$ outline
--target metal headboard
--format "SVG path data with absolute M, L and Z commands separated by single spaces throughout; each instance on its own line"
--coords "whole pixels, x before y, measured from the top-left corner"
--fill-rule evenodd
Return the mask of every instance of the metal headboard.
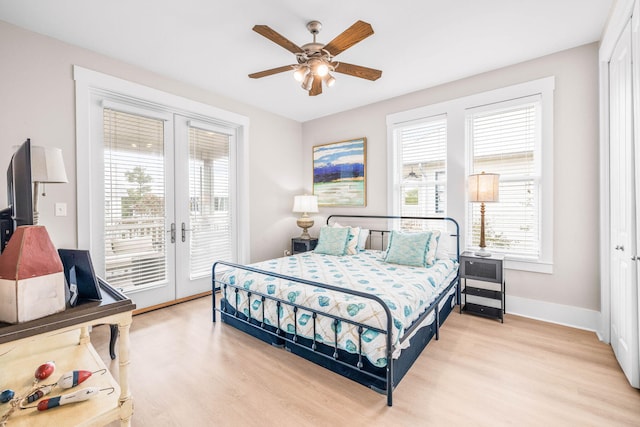
M 391 216 L 372 215 L 330 215 L 325 222 L 328 225 L 339 222 L 343 225 L 358 226 L 369 229 L 368 247 L 383 250 L 385 249 L 390 231 L 394 229 L 419 230 L 437 229 L 441 231 L 441 239 L 439 245 L 443 246 L 446 252 L 459 261 L 460 251 L 460 228 L 458 223 L 454 218 L 446 217 Z M 379 246 L 375 244 L 379 242 Z

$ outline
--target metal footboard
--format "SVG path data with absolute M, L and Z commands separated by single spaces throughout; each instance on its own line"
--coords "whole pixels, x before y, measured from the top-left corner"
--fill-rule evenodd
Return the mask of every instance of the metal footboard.
M 292 307 L 294 314 L 294 326 L 297 326 L 297 313 L 300 309 L 312 313 L 314 333 L 313 343 L 311 347 L 303 346 L 311 350 L 320 357 L 329 358 L 326 354 L 317 351 L 317 345 L 315 337 L 316 324 L 318 316 L 324 316 L 334 320 L 334 332 L 335 350 L 332 358 L 335 362 L 343 364 L 346 368 L 362 370 L 362 334 L 367 329 L 386 335 L 386 347 L 387 367 L 386 371 L 387 397 L 388 405 L 392 406 L 392 388 L 388 385 L 393 384 L 393 371 L 392 356 L 393 352 L 392 335 L 393 319 L 390 311 L 386 304 L 377 296 L 354 290 L 342 288 L 322 283 L 266 271 L 247 266 L 230 263 L 218 260 L 213 266 L 212 276 L 214 290 L 218 282 L 225 301 L 230 301 L 227 293 L 231 290 L 234 301 L 234 316 L 238 321 L 284 340 L 295 346 L 299 346 L 297 330 L 294 330 L 293 338 L 288 338 L 280 326 L 278 313 L 282 304 Z M 259 292 L 245 290 L 241 284 L 232 284 L 216 279 L 216 269 L 219 265 L 252 272 L 280 279 L 351 295 L 371 300 L 377 303 L 386 314 L 386 330 L 377 328 L 348 319 L 342 318 L 321 310 L 311 308 Z M 337 326 L 339 322 L 345 322 L 357 327 L 359 339 L 358 348 L 358 362 L 355 367 L 345 362 L 338 360 L 338 345 L 339 339 Z M 278 324 L 275 332 L 265 328 L 265 303 L 267 299 L 275 302 Z M 252 296 L 259 296 L 262 303 L 261 323 L 257 325 L 251 322 L 252 318 L 250 301 Z M 245 292 L 249 301 L 249 310 L 247 320 L 243 319 L 238 309 L 236 294 L 241 291 Z M 213 321 L 216 322 L 216 310 L 227 314 L 224 307 L 218 308 L 216 304 L 216 292 L 213 292 Z M 361 370 L 362 373 L 376 377 L 375 375 Z
M 212 267 L 212 277 L 213 321 L 216 322 L 216 312 L 220 311 L 222 315 L 231 316 L 235 321 L 274 337 L 292 346 L 310 351 L 317 357 L 327 359 L 344 367 L 383 382 L 386 386 L 387 406 L 393 406 L 394 372 L 392 335 L 393 321 L 391 312 L 383 300 L 375 295 L 318 282 L 267 271 L 248 266 L 218 260 Z M 308 286 L 315 287 L 370 300 L 378 304 L 386 316 L 386 329 L 378 328 L 334 315 L 321 309 L 312 308 L 260 292 L 245 289 L 242 283 L 231 283 L 221 280 L 223 274 L 219 271 L 226 267 L 251 272 Z M 362 335 L 366 329 L 386 335 L 386 347 L 385 352 L 387 360 L 385 378 L 363 369 Z M 425 319 L 434 311 L 435 315 L 435 338 L 439 340 L 440 317 L 439 303 L 450 294 L 452 286 L 457 286 L 456 298 L 459 303 L 459 282 L 457 274 L 446 288 L 404 333 L 399 341 L 399 345 L 411 337 L 414 331 L 422 326 Z M 342 321 L 356 327 L 358 334 L 357 363 L 350 363 L 339 359 L 338 348 L 339 337 L 338 326 Z M 320 316 L 332 319 L 334 335 L 334 350 L 332 355 L 319 351 L 316 339 L 316 325 Z M 313 339 L 304 338 L 312 345 L 301 343 L 298 333 L 298 314 L 301 310 L 310 314 L 313 324 Z M 293 314 L 294 333 L 281 329 L 279 313 L 283 305 L 290 307 Z M 265 325 L 267 301 L 272 301 L 278 325 Z M 456 239 L 456 256 L 459 260 L 459 230 L 457 222 L 449 218 L 427 218 L 431 220 L 451 221 L 455 226 L 455 233 L 450 235 Z M 238 306 L 238 295 L 241 292 L 247 295 L 247 313 L 242 313 Z M 222 294 L 220 300 L 225 300 L 232 310 L 227 311 L 227 304 L 218 306 L 216 292 L 219 288 Z M 260 300 L 260 312 L 252 312 L 252 298 Z M 373 218 L 390 219 L 406 219 L 402 217 L 385 217 L 377 216 Z M 363 216 L 340 216 L 358 218 L 372 218 Z

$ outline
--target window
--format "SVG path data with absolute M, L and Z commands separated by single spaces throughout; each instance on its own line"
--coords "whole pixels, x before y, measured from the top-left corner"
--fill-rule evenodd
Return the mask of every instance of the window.
M 483 172 L 500 174 L 500 201 L 486 205 L 486 237 L 488 250 L 505 253 L 505 268 L 547 273 L 552 273 L 553 224 L 553 104 L 554 76 L 387 115 L 388 140 L 389 212 L 394 215 L 428 215 L 453 217 L 460 224 L 462 236 L 462 248 L 473 249 L 479 245 L 479 205 L 469 203 L 466 192 L 467 178 L 470 174 Z
M 446 152 L 447 144 L 446 117 L 439 117 L 426 119 L 420 122 L 399 126 L 395 131 L 395 143 L 397 147 L 399 167 L 397 180 L 401 194 L 400 211 L 401 216 L 432 216 L 445 213 L 446 197 Z
M 541 253 L 540 224 L 540 125 L 540 95 L 467 110 L 466 119 L 470 174 L 485 172 L 500 174 L 499 202 L 487 204 L 485 216 L 485 239 L 488 246 L 522 258 L 538 259 Z M 476 247 L 480 237 L 480 203 L 470 203 L 467 217 L 467 246 Z

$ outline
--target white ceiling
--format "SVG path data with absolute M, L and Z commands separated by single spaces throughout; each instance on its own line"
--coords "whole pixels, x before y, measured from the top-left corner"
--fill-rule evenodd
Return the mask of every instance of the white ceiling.
M 158 73 L 302 122 L 397 96 L 595 41 L 600 39 L 614 0 L 263 0 L 0 0 L 0 20 L 127 62 Z M 363 20 L 372 24 L 375 34 L 339 55 L 336 60 L 383 70 L 382 78 L 374 82 L 336 73 L 337 84 L 315 97 L 309 97 L 292 77 L 292 73 L 283 73 L 255 80 L 246 77 L 250 73 L 295 63 L 293 54 L 251 30 L 254 24 L 265 24 L 298 45 L 313 41 L 305 26 L 309 20 L 319 20 L 324 25 L 317 41 L 327 43 L 357 20 Z

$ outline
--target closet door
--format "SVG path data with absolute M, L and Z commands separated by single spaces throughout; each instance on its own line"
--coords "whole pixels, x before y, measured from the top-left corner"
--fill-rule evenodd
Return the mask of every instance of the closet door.
M 610 62 L 610 197 L 611 239 L 610 246 L 611 270 L 611 345 L 625 374 L 633 386 L 639 387 L 638 362 L 638 307 L 637 288 L 636 233 L 635 184 L 633 130 L 633 102 L 631 34 L 631 24 L 628 24 L 620 38 Z

